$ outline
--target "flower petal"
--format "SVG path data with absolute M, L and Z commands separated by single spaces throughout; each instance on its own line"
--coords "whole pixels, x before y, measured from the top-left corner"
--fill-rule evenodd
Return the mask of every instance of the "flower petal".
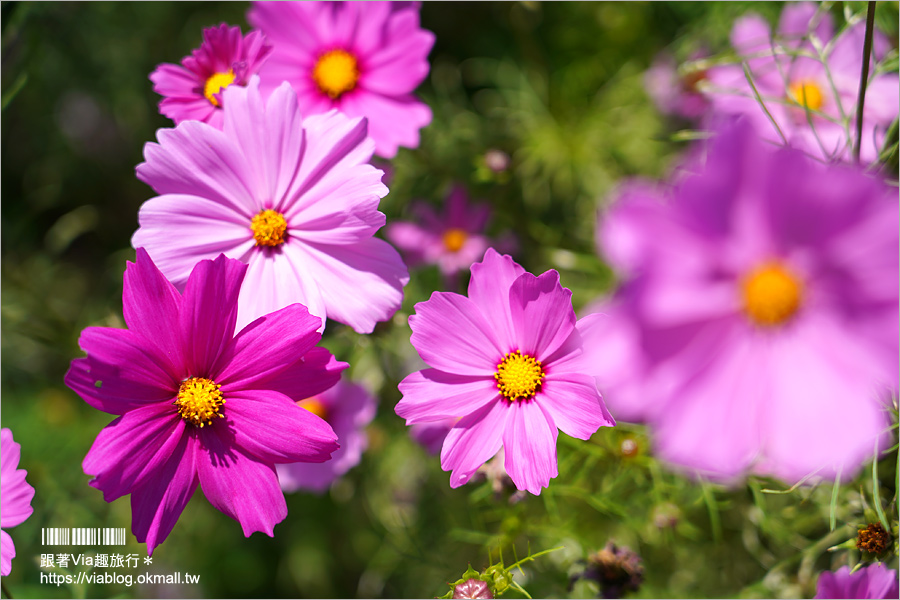
M 152 554 L 154 548 L 165 541 L 196 489 L 198 481 L 197 472 L 197 441 L 190 435 L 182 435 L 167 462 L 158 468 L 154 477 L 141 487 L 134 489 L 131 495 L 132 517 L 132 531 L 139 542 L 146 542 L 148 555 Z
M 146 340 L 157 346 L 170 365 L 178 365 L 181 361 L 181 352 L 178 323 L 182 297 L 152 261 L 144 248 L 137 247 L 135 263 L 127 263 L 124 275 L 123 292 L 123 316 L 129 330 L 139 334 Z
M 411 342 L 426 363 L 439 370 L 460 375 L 494 377 L 498 362 L 505 355 L 494 334 L 492 327 L 487 323 L 476 305 L 466 297 L 454 293 L 434 292 L 429 300 L 415 304 L 416 314 L 410 316 L 409 323 L 412 330 Z
M 517 349 L 540 360 L 546 359 L 563 344 L 575 328 L 576 319 L 571 300 L 572 292 L 561 286 L 558 273 L 553 269 L 537 277 L 529 273 L 521 274 L 515 281 L 509 291 L 509 304 L 517 341 L 521 344 Z
M 476 470 L 499 451 L 510 410 L 510 403 L 498 399 L 459 420 L 446 436 L 441 454 L 441 468 L 446 471 L 452 470 L 450 485 L 455 488 L 465 484 Z
M 399 385 L 399 390 L 403 396 L 396 406 L 395 411 L 398 416 L 406 419 L 408 425 L 462 417 L 470 414 L 499 397 L 496 381 L 490 376 L 462 376 L 434 369 L 425 369 L 408 375 Z
M 340 380 L 341 372 L 349 366 L 347 363 L 338 361 L 326 348 L 316 347 L 303 355 L 301 359 L 295 362 L 288 368 L 273 375 L 255 381 L 255 388 L 277 391 L 296 401 L 312 397 L 332 388 Z
M 523 489 L 538 496 L 543 488 L 549 486 L 550 479 L 558 475 L 556 448 L 557 428 L 550 416 L 542 410 L 540 403 L 536 401 L 519 401 L 513 406 L 506 430 L 503 435 L 503 443 L 505 454 L 505 469 L 518 489 Z
M 274 465 L 261 462 L 241 448 L 220 437 L 213 427 L 201 432 L 202 448 L 198 450 L 198 473 L 203 492 L 214 507 L 239 522 L 246 537 L 259 530 L 271 537 L 273 533 L 274 525 L 282 521 L 287 515 L 287 506 L 275 472 Z
M 615 421 L 608 411 L 592 377 L 576 373 L 551 373 L 546 376 L 541 389 L 535 399 L 544 411 L 550 415 L 557 427 L 565 433 L 578 439 L 587 440 L 602 426 L 615 427 Z
M 495 331 L 503 354 L 517 350 L 517 341 L 510 308 L 510 290 L 513 282 L 526 271 L 508 255 L 501 255 L 492 248 L 488 248 L 481 263 L 476 263 L 471 266 L 471 277 L 468 288 L 469 299 L 476 305 Z
M 4 577 L 9 575 L 11 571 L 11 564 L 12 560 L 16 555 L 15 547 L 11 537 L 7 532 L 0 530 L 0 576 Z

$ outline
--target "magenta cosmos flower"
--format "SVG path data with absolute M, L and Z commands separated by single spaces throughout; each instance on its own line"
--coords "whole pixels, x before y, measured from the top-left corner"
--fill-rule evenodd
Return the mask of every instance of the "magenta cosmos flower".
M 764 111 L 740 64 L 713 67 L 706 73 L 709 85 L 706 89 L 715 111 L 726 114 L 743 115 L 753 122 L 764 139 L 798 148 L 817 158 L 847 160 L 851 158 L 856 129 L 855 118 L 861 71 L 865 24 L 860 22 L 848 27 L 834 38 L 831 16 L 811 2 L 785 4 L 777 34 L 773 37 L 767 23 L 760 17 L 752 15 L 737 21 L 732 32 L 732 45 L 746 61 L 755 86 L 765 106 Z M 861 158 L 866 164 L 875 161 L 891 122 L 897 117 L 900 104 L 900 84 L 896 73 L 873 72 L 870 76 L 864 107 Z M 890 48 L 887 37 L 875 30 L 873 52 L 874 60 L 880 60 Z M 809 39 L 810 34 L 816 36 L 823 48 L 822 56 L 818 55 Z
M 445 278 L 453 278 L 459 271 L 467 269 L 476 261 L 480 259 L 492 242 L 483 233 L 490 217 L 490 208 L 484 204 L 470 204 L 465 189 L 461 186 L 455 186 L 448 196 L 445 210 L 439 213 L 423 202 L 414 203 L 412 209 L 420 224 L 409 222 L 393 222 L 386 227 L 386 237 L 403 252 L 410 266 L 421 264 L 436 264 Z
M 25 521 L 33 512 L 31 502 L 35 492 L 34 488 L 25 481 L 27 470 L 18 469 L 21 446 L 14 441 L 11 431 L 7 428 L 3 428 L 0 432 L 0 528 L 0 575 L 4 576 L 10 575 L 12 559 L 16 556 L 15 547 L 11 537 L 5 530 L 18 525 Z
M 846 566 L 842 567 L 835 572 L 824 572 L 820 574 L 817 584 L 817 592 L 815 598 L 820 599 L 897 599 L 899 591 L 897 571 L 889 569 L 882 563 L 875 563 L 852 573 L 850 567 Z
M 450 480 L 451 488 L 465 484 L 474 472 L 503 447 L 505 451 L 505 468 L 518 489 L 537 494 L 557 475 L 556 442 L 558 429 L 578 439 L 588 439 L 599 427 L 615 425 L 592 378 L 583 372 L 581 330 L 586 320 L 577 323 L 571 303 L 571 292 L 560 285 L 558 272 L 551 270 L 538 277 L 524 271 L 512 258 L 489 248 L 482 262 L 472 265 L 468 297 L 453 293 L 435 292 L 428 301 L 415 304 L 416 314 L 410 317 L 411 342 L 423 360 L 432 367 L 407 376 L 398 386 L 403 396 L 395 410 L 409 425 L 459 418 L 444 441 L 441 457 L 442 469 L 453 471 Z
M 846 477 L 874 453 L 876 440 L 888 424 L 883 393 L 897 385 L 898 339 L 898 210 L 896 189 L 849 166 L 825 166 L 792 149 L 772 147 L 758 139 L 748 123 L 721 132 L 708 148 L 708 163 L 667 192 L 638 182 L 627 187 L 602 220 L 597 234 L 605 255 L 626 281 L 603 311 L 608 315 L 585 334 L 591 360 L 612 412 L 620 419 L 649 421 L 659 455 L 671 463 L 726 481 L 752 470 L 794 481 L 814 473 L 832 478 L 841 468 Z
M 419 27 L 419 2 L 366 2 L 254 2 L 247 16 L 249 22 L 267 35 L 274 45 L 273 54 L 261 71 L 263 92 L 273 90 L 283 81 L 289 81 L 296 91 L 304 114 L 317 114 L 336 109 L 351 117 L 367 117 L 378 156 L 393 158 L 399 146 L 415 148 L 419 143 L 419 129 L 431 123 L 432 111 L 412 94 L 429 72 L 427 56 L 434 42 L 434 34 Z
M 272 536 L 274 525 L 286 517 L 287 507 L 277 479 L 275 463 L 324 462 L 338 446 L 334 432 L 324 420 L 297 406 L 296 400 L 316 395 L 336 383 L 345 364 L 337 362 L 327 350 L 318 347 L 320 320 L 298 303 L 258 319 L 235 335 L 239 293 L 247 266 L 224 256 L 196 264 L 182 296 L 160 272 L 143 249 L 138 249 L 136 263 L 128 264 L 124 277 L 123 310 L 128 330 L 92 327 L 83 330 L 79 343 L 88 356 L 73 361 L 65 383 L 94 408 L 120 416 L 101 431 L 83 462 L 84 473 L 95 476 L 90 485 L 101 490 L 107 503 L 131 493 L 132 529 L 139 542 L 147 542 L 148 554 L 168 536 L 199 482 L 205 496 L 217 509 L 240 522 L 246 537 L 258 530 Z
M 160 112 L 177 123 L 186 120 L 196 120 L 206 122 L 221 130 L 223 123 L 223 104 L 222 91 L 230 85 L 246 86 L 253 74 L 257 73 L 271 51 L 271 47 L 259 31 L 253 31 L 243 37 L 239 26 L 231 27 L 223 23 L 217 27 L 203 29 L 203 41 L 199 49 L 194 50 L 191 55 L 182 59 L 181 66 L 173 64 L 161 64 L 149 77 L 154 84 L 154 91 L 164 97 L 159 104 Z
M 333 428 L 341 448 L 334 453 L 329 461 L 322 463 L 297 463 L 277 465 L 277 472 L 282 489 L 287 492 L 293 492 L 299 490 L 310 490 L 316 492 L 323 492 L 336 480 L 360 462 L 361 457 L 367 446 L 368 440 L 365 429 L 375 416 L 377 403 L 376 399 L 362 386 L 341 380 L 330 389 L 315 396 L 299 401 L 299 406 L 325 420 Z
M 225 92 L 224 130 L 191 120 L 158 132 L 159 143 L 145 145 L 145 162 L 137 166 L 137 176 L 161 195 L 145 202 L 139 213 L 140 227 L 131 240 L 135 247 L 145 247 L 162 272 L 178 287 L 182 289 L 195 262 L 222 254 L 248 263 L 246 282 L 239 299 L 238 328 L 261 316 L 296 302 L 306 305 L 311 314 L 324 320 L 328 316 L 366 334 L 372 331 L 377 321 L 388 319 L 400 307 L 408 273 L 398 253 L 387 243 L 372 236 L 386 222 L 377 205 L 388 189 L 381 183 L 381 172 L 368 164 L 374 144 L 367 136 L 366 119 L 350 119 L 335 111 L 302 119 L 295 94 L 286 82 L 263 103 L 255 76 L 247 87 L 230 86 Z

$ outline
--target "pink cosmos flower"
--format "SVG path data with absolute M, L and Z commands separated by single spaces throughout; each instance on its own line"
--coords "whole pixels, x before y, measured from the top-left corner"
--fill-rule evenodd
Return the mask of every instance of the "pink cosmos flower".
M 855 117 L 861 71 L 865 24 L 860 22 L 848 27 L 835 38 L 830 15 L 811 2 L 786 3 L 782 13 L 777 36 L 773 38 L 768 25 L 762 18 L 752 15 L 737 21 L 732 32 L 732 46 L 745 59 L 755 86 L 776 128 L 758 101 L 741 65 L 716 66 L 707 72 L 709 86 L 705 88 L 715 110 L 723 114 L 743 115 L 752 121 L 764 139 L 797 148 L 817 158 L 847 160 L 851 159 L 856 128 Z M 866 164 L 876 160 L 888 127 L 898 115 L 900 96 L 897 74 L 871 72 L 864 107 L 861 158 Z M 873 56 L 876 61 L 884 57 L 890 46 L 886 36 L 875 30 Z M 819 59 L 809 35 L 817 36 L 824 51 Z
M 128 264 L 124 277 L 123 309 L 127 330 L 93 327 L 83 330 L 79 343 L 88 356 L 73 361 L 64 381 L 92 407 L 120 416 L 101 431 L 83 462 L 84 473 L 95 476 L 90 485 L 101 490 L 107 503 L 131 493 L 132 529 L 139 542 L 147 542 L 148 554 L 167 537 L 199 483 L 205 496 L 216 508 L 239 522 L 246 537 L 259 530 L 272 537 L 274 526 L 288 514 L 274 464 L 297 462 L 324 462 L 338 446 L 334 432 L 325 421 L 298 406 L 295 400 L 315 396 L 336 383 L 345 364 L 337 362 L 327 350 L 318 347 L 320 320 L 298 303 L 259 318 L 235 335 L 239 290 L 248 266 L 223 256 L 196 264 L 181 295 L 160 272 L 143 249 L 138 249 L 136 263 Z
M 455 277 L 459 271 L 466 269 L 483 256 L 492 241 L 483 234 L 490 217 L 490 208 L 484 204 L 469 204 L 465 188 L 456 185 L 448 196 L 446 209 L 439 215 L 428 204 L 421 202 L 413 204 L 413 211 L 422 225 L 406 222 L 394 222 L 386 227 L 386 237 L 404 253 L 409 265 L 428 264 L 437 264 L 442 274 L 449 279 Z
M 412 439 L 426 450 L 429 454 L 436 455 L 440 454 L 445 439 L 447 435 L 459 419 L 457 418 L 448 418 L 440 421 L 419 423 L 412 425 L 409 429 L 409 434 Z
M 657 107 L 662 113 L 674 115 L 685 119 L 692 120 L 698 119 L 706 113 L 709 108 L 709 100 L 698 90 L 698 84 L 706 79 L 707 71 L 700 69 L 695 69 L 679 74 L 677 65 L 672 57 L 666 54 L 661 54 L 656 57 L 648 70 L 644 73 L 644 85 Z M 691 59 L 700 59 L 705 53 L 701 51 L 692 55 Z
M 381 182 L 381 172 L 368 164 L 374 145 L 366 133 L 366 119 L 350 119 L 335 111 L 301 120 L 296 95 L 286 82 L 263 103 L 256 75 L 246 87 L 230 86 L 225 92 L 224 127 L 223 131 L 191 120 L 158 132 L 159 143 L 145 145 L 145 162 L 137 166 L 137 176 L 161 195 L 147 201 L 139 211 L 140 227 L 131 240 L 135 247 L 145 247 L 162 272 L 178 287 L 182 289 L 195 262 L 223 254 L 249 264 L 245 286 L 239 298 L 238 327 L 295 302 L 305 304 L 313 316 L 334 318 L 361 333 L 371 333 L 377 321 L 388 319 L 399 308 L 408 273 L 398 253 L 389 244 L 372 236 L 386 221 L 377 204 L 388 190 Z
M 551 270 L 538 277 L 526 272 L 507 255 L 501 256 L 491 247 L 481 263 L 472 264 L 468 298 L 454 293 L 434 292 L 428 301 L 416 304 L 416 313 L 409 320 L 413 333 L 410 341 L 430 368 L 410 374 L 398 385 L 403 396 L 394 411 L 410 425 L 459 418 L 444 440 L 441 458 L 442 469 L 453 471 L 450 480 L 451 488 L 465 484 L 477 469 L 504 447 L 506 470 L 517 487 L 537 495 L 557 473 L 556 444 L 558 429 L 578 439 L 588 439 L 599 427 L 615 425 L 592 378 L 583 371 L 581 330 L 592 317 L 577 323 L 571 304 L 571 292 L 560 285 L 558 272 Z
M 341 448 L 332 455 L 331 460 L 319 464 L 307 463 L 279 464 L 276 468 L 282 489 L 288 493 L 303 489 L 322 493 L 336 480 L 359 463 L 362 455 L 369 443 L 365 428 L 375 416 L 377 401 L 366 389 L 359 385 L 341 380 L 333 387 L 315 396 L 299 401 L 299 406 L 325 420 L 334 430 Z
M 25 481 L 27 470 L 18 469 L 21 446 L 14 441 L 10 428 L 3 428 L 0 432 L 0 527 L 4 528 L 0 532 L 0 575 L 4 576 L 10 575 L 12 559 L 16 557 L 15 546 L 11 537 L 5 530 L 18 525 L 25 521 L 33 512 L 31 505 L 35 489 Z
M 720 132 L 708 149 L 708 163 L 676 184 L 670 193 L 642 182 L 628 185 L 602 220 L 597 235 L 605 255 L 626 280 L 612 300 L 600 309 L 608 315 L 585 333 L 587 350 L 610 408 L 618 418 L 649 422 L 658 455 L 671 463 L 726 481 L 751 470 L 795 481 L 813 473 L 832 478 L 842 469 L 845 477 L 873 455 L 876 441 L 888 423 L 882 400 L 889 387 L 896 389 L 898 354 L 898 210 L 896 189 L 849 166 L 824 166 L 798 151 L 764 144 L 746 122 Z
M 820 574 L 817 584 L 817 592 L 815 598 L 820 599 L 897 599 L 899 590 L 897 571 L 889 569 L 882 563 L 876 563 L 867 566 L 851 574 L 849 566 L 843 566 L 835 572 L 824 572 Z
M 434 34 L 419 27 L 419 2 L 254 2 L 247 16 L 248 21 L 267 35 L 274 45 L 272 56 L 261 71 L 263 92 L 274 90 L 283 81 L 289 81 L 296 91 L 304 114 L 317 114 L 336 109 L 351 117 L 367 117 L 378 156 L 393 158 L 399 146 L 415 148 L 419 143 L 419 129 L 431 123 L 432 111 L 412 94 L 429 72 L 427 56 L 434 42 Z
M 271 46 L 259 31 L 253 31 L 243 37 L 239 26 L 231 27 L 223 23 L 216 27 L 203 29 L 203 41 L 199 49 L 194 50 L 191 55 L 182 59 L 181 66 L 167 63 L 159 65 L 149 77 L 154 84 L 154 91 L 164 97 L 159 104 L 160 112 L 177 123 L 186 120 L 201 120 L 221 130 L 223 123 L 223 104 L 222 91 L 230 85 L 246 86 L 253 74 L 257 73 L 271 51 Z

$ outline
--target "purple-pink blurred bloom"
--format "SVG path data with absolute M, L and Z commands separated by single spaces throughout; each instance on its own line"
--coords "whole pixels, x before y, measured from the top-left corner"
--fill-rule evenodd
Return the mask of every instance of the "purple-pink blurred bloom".
M 865 22 L 858 22 L 849 26 L 834 38 L 831 15 L 810 2 L 788 2 L 783 10 L 777 33 L 773 38 L 767 22 L 757 15 L 746 16 L 736 22 L 731 35 L 732 45 L 745 62 L 756 89 L 752 88 L 742 65 L 725 65 L 711 68 L 706 72 L 709 85 L 705 88 L 715 111 L 726 114 L 743 115 L 752 121 L 764 139 L 797 148 L 817 158 L 847 160 L 851 158 L 856 129 L 855 118 L 861 72 Z M 897 73 L 875 73 L 871 70 L 864 108 L 861 153 L 862 162 L 870 163 L 876 160 L 887 130 L 900 111 L 900 86 Z M 880 60 L 890 48 L 887 38 L 879 32 L 874 31 L 873 60 Z M 765 107 L 765 111 L 756 95 L 757 91 Z
M 594 382 L 583 366 L 581 328 L 595 317 L 576 322 L 569 290 L 561 287 L 558 272 L 551 270 L 538 277 L 526 272 L 507 255 L 500 256 L 493 248 L 487 250 L 483 262 L 473 264 L 468 297 L 453 293 L 434 292 L 429 300 L 415 305 L 416 314 L 408 319 L 413 333 L 410 341 L 430 368 L 410 374 L 398 385 L 403 396 L 394 410 L 410 425 L 459 418 L 444 440 L 441 458 L 442 469 L 453 471 L 450 480 L 451 488 L 465 484 L 478 468 L 504 447 L 505 467 L 516 487 L 537 494 L 557 475 L 556 442 L 559 429 L 575 438 L 588 439 L 599 427 L 614 425 Z
M 225 91 L 224 130 L 220 130 L 192 120 L 157 132 L 159 143 L 148 143 L 144 149 L 145 162 L 137 166 L 137 175 L 160 195 L 145 202 L 139 213 L 140 227 L 131 240 L 135 247 L 145 247 L 162 272 L 178 287 L 182 289 L 195 262 L 223 254 L 249 264 L 246 281 L 239 300 L 238 326 L 298 301 L 324 322 L 326 316 L 353 327 L 358 333 L 371 333 L 377 321 L 389 319 L 400 306 L 408 272 L 398 253 L 387 243 L 372 236 L 386 221 L 377 204 L 388 190 L 381 182 L 382 172 L 369 164 L 374 146 L 364 118 L 351 119 L 335 111 L 302 119 L 295 93 L 286 82 L 263 103 L 256 75 L 246 87 L 231 86 Z
M 790 148 L 778 149 L 758 139 L 749 123 L 737 123 L 710 142 L 707 162 L 667 191 L 644 182 L 628 184 L 600 223 L 598 237 L 603 253 L 625 281 L 609 303 L 597 308 L 608 315 L 586 334 L 586 347 L 611 410 L 620 419 L 649 422 L 658 454 L 669 462 L 727 481 L 751 470 L 795 481 L 813 473 L 833 478 L 841 469 L 846 477 L 874 454 L 876 441 L 888 423 L 883 400 L 897 384 L 898 342 L 898 209 L 896 189 L 847 165 L 825 166 Z
M 277 465 L 277 472 L 282 489 L 287 492 L 294 492 L 298 490 L 310 490 L 316 492 L 323 492 L 336 480 L 360 462 L 361 457 L 367 446 L 368 440 L 365 429 L 375 416 L 377 401 L 366 389 L 357 384 L 341 380 L 333 387 L 317 396 L 300 401 L 298 405 L 323 419 L 333 428 L 341 448 L 334 453 L 329 461 L 322 463 L 298 463 Z
M 84 330 L 78 343 L 88 356 L 73 360 L 65 383 L 96 409 L 120 416 L 101 431 L 83 462 L 84 472 L 95 477 L 89 484 L 102 491 L 107 502 L 131 493 L 132 529 L 138 541 L 147 543 L 148 554 L 168 536 L 199 483 L 206 497 L 217 509 L 241 523 L 245 537 L 258 530 L 272 536 L 274 526 L 288 514 L 275 469 L 275 463 L 324 462 L 338 447 L 333 429 L 323 420 L 298 406 L 295 401 L 316 395 L 335 384 L 346 364 L 337 362 L 327 350 L 318 346 L 320 320 L 298 303 L 257 319 L 235 335 L 239 291 L 248 266 L 223 256 L 196 264 L 181 295 L 160 272 L 143 249 L 138 249 L 136 262 L 128 264 L 124 277 L 123 312 L 128 329 L 90 327 Z
M 260 31 L 253 31 L 243 36 L 239 27 L 223 24 L 203 30 L 203 41 L 200 47 L 183 59 L 180 65 L 161 63 L 149 77 L 154 84 L 154 91 L 164 97 L 159 104 L 160 112 L 177 123 L 186 120 L 196 120 L 206 122 L 221 130 L 223 123 L 223 104 L 222 91 L 230 85 L 246 86 L 253 74 L 257 73 L 271 51 L 271 46 Z
M 31 504 L 35 491 L 33 487 L 26 482 L 27 470 L 18 469 L 21 446 L 14 441 L 10 428 L 3 428 L 0 432 L 0 529 L 0 577 L 10 575 L 12 559 L 16 557 L 15 546 L 11 537 L 5 530 L 18 525 L 25 521 L 33 512 Z
M 485 251 L 492 245 L 491 240 L 483 234 L 490 217 L 491 210 L 486 204 L 478 203 L 470 204 L 465 189 L 461 186 L 454 186 L 447 199 L 445 210 L 440 213 L 424 202 L 414 203 L 412 209 L 419 223 L 405 222 L 393 222 L 386 227 L 386 237 L 403 252 L 409 266 L 424 264 L 436 264 L 445 278 L 453 278 L 459 271 L 467 269 L 475 262 L 484 256 Z
M 428 106 L 417 99 L 413 92 L 429 73 L 427 56 L 434 42 L 434 35 L 419 26 L 419 2 L 254 2 L 247 16 L 248 21 L 267 35 L 274 45 L 273 53 L 261 71 L 263 91 L 267 93 L 287 80 L 297 92 L 302 112 L 307 115 L 320 114 L 336 108 L 350 117 L 367 117 L 378 156 L 393 158 L 399 146 L 415 148 L 419 143 L 419 129 L 431 123 L 432 113 Z
M 852 574 L 849 566 L 844 566 L 834 572 L 824 572 L 820 574 L 817 585 L 816 599 L 896 599 L 900 590 L 897 571 L 887 568 L 883 563 L 877 563 L 866 566 Z
M 435 422 L 428 422 L 418 423 L 410 426 L 409 431 L 410 437 L 417 443 L 424 447 L 429 454 L 436 455 L 440 454 L 445 439 L 447 435 L 459 419 L 457 418 L 448 418 Z
M 692 120 L 698 119 L 704 115 L 709 107 L 709 100 L 698 90 L 698 84 L 706 78 L 706 71 L 698 68 L 679 73 L 678 67 L 674 59 L 666 54 L 659 54 L 644 75 L 644 82 L 645 88 L 661 112 Z M 703 58 L 704 52 L 692 54 L 691 59 Z

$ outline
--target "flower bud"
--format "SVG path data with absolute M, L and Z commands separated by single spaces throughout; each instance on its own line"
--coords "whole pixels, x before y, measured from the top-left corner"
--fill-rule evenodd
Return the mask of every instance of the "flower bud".
M 470 578 L 461 583 L 457 584 L 454 588 L 452 598 L 457 599 L 490 599 L 494 598 L 489 588 L 487 583 L 478 579 Z

